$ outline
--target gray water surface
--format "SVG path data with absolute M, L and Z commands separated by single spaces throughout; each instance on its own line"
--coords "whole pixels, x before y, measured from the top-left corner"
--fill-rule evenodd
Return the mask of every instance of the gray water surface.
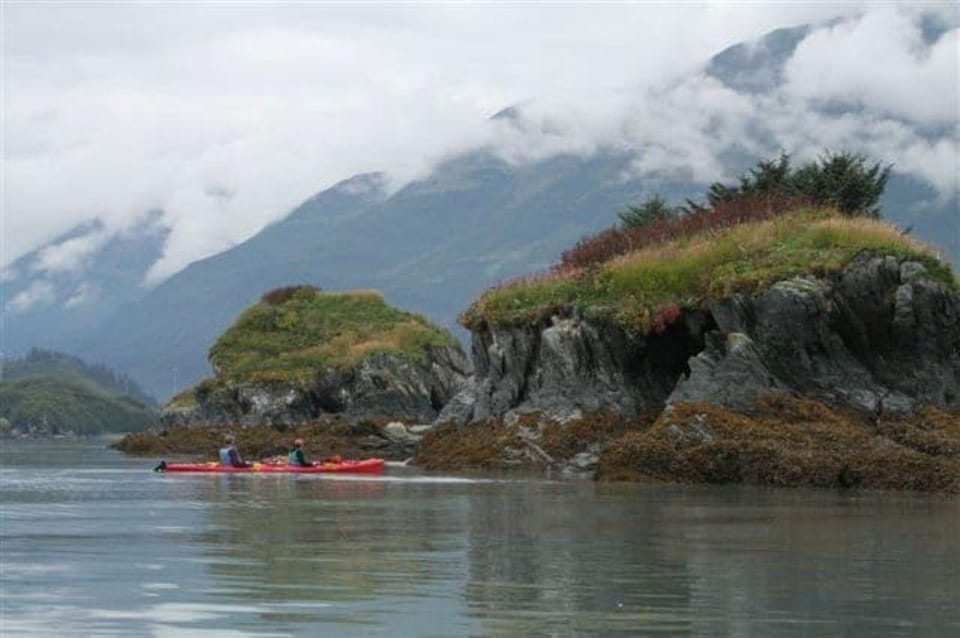
M 104 442 L 3 442 L 0 454 L 0 633 L 4 636 L 350 636 L 676 635 L 695 636 L 960 636 L 960 498 L 888 493 L 610 485 L 579 481 L 448 477 L 390 466 L 383 477 L 162 475 L 150 471 L 157 461 L 126 457 L 106 449 Z

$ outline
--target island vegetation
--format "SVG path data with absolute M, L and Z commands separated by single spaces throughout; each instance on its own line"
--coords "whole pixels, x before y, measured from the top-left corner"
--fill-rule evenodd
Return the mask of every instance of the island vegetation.
M 211 348 L 209 358 L 219 377 L 234 380 L 270 381 L 309 380 L 328 368 L 345 369 L 374 354 L 387 353 L 408 360 L 423 361 L 428 346 L 447 346 L 456 343 L 450 334 L 434 326 L 424 317 L 388 306 L 378 291 L 327 292 L 311 286 L 292 286 L 271 291 L 262 296 L 261 301 L 245 311 Z
M 141 430 L 156 422 L 157 414 L 152 398 L 145 394 L 133 380 L 100 364 L 89 364 L 76 357 L 52 351 L 33 349 L 24 357 L 4 361 L 0 383 L 0 416 L 3 420 L 5 434 L 42 436 L 72 434 L 85 435 L 126 432 Z
M 794 170 L 787 155 L 761 162 L 734 185 L 715 183 L 708 191 L 706 205 L 687 200 L 686 205 L 672 207 L 658 194 L 620 214 L 621 224 L 581 242 L 563 254 L 560 262 L 545 272 L 514 279 L 485 292 L 461 316 L 461 324 L 473 330 L 485 322 L 495 326 L 534 324 L 554 314 L 576 313 L 587 318 L 612 319 L 635 333 L 662 328 L 684 308 L 694 309 L 707 299 L 757 291 L 777 281 L 803 274 L 820 276 L 841 270 L 855 258 L 871 254 L 913 259 L 925 265 L 929 275 L 956 287 L 954 274 L 935 249 L 916 240 L 901 229 L 879 220 L 878 203 L 890 170 L 849 153 L 836 153 Z

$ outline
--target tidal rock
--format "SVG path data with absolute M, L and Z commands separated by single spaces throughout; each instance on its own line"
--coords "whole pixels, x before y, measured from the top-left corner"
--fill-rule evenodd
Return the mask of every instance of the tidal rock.
M 416 435 L 412 434 L 404 424 L 399 422 L 391 422 L 384 426 L 382 433 L 385 437 L 396 443 L 407 445 L 414 446 L 419 442 L 421 437 Z
M 188 404 L 174 400 L 164 411 L 162 419 L 165 424 L 184 423 L 223 423 L 293 425 L 331 414 L 340 414 L 352 417 L 383 417 L 414 422 L 431 422 L 436 418 L 445 404 L 466 384 L 470 370 L 469 362 L 459 347 L 430 347 L 424 361 L 414 361 L 387 354 L 374 354 L 348 370 L 329 369 L 321 372 L 313 382 L 232 382 L 228 380 L 219 383 L 199 386 Z
M 712 332 L 707 335 L 707 344 L 705 350 L 689 360 L 690 372 L 688 377 L 680 379 L 668 400 L 669 404 L 678 401 L 695 402 L 711 401 L 735 409 L 750 410 L 763 395 L 784 390 L 785 385 L 777 380 L 767 367 L 756 345 L 750 337 L 742 333 L 734 332 L 724 335 L 718 332 Z

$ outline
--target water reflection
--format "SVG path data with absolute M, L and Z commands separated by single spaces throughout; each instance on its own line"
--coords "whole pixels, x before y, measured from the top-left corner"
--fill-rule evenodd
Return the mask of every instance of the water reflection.
M 544 630 L 579 633 L 628 634 L 643 626 L 648 633 L 659 629 L 677 629 L 675 614 L 658 612 L 665 604 L 683 607 L 688 596 L 681 579 L 670 577 L 682 564 L 678 561 L 663 561 L 642 530 L 657 527 L 658 507 L 654 505 L 641 519 L 633 517 L 630 510 L 611 509 L 593 484 L 545 484 L 479 495 L 472 499 L 468 527 L 470 535 L 470 579 L 465 590 L 472 615 L 487 619 L 485 625 L 492 634 L 518 634 Z
M 162 476 L 149 473 L 150 463 L 85 449 L 55 472 L 34 462 L 36 449 L 10 461 L 10 450 L 0 450 L 3 626 L 11 635 L 51 635 L 66 630 L 83 635 L 200 635 L 223 632 L 245 635 L 757 635 L 960 635 L 960 547 L 960 499 L 911 495 L 717 488 L 646 487 L 585 482 L 485 481 L 427 477 L 393 467 L 383 479 L 304 476 Z
M 960 511 L 956 500 L 910 495 L 847 495 L 831 492 L 726 489 L 652 488 L 530 481 L 453 486 L 281 479 L 239 482 L 231 478 L 211 485 L 210 525 L 202 540 L 212 573 L 231 586 L 229 596 L 270 602 L 377 603 L 374 617 L 383 620 L 414 605 L 451 605 L 459 622 L 470 618 L 472 630 L 482 635 L 587 634 L 789 635 L 800 625 L 847 634 L 909 635 L 919 627 L 936 633 L 960 628 L 958 590 L 955 538 Z M 350 610 L 337 617 L 337 623 L 371 618 Z
M 837 635 L 956 635 L 960 628 L 960 576 L 957 571 L 956 537 L 960 529 L 960 503 L 956 499 L 922 495 L 867 493 L 858 495 L 827 491 L 797 491 L 725 489 L 708 501 L 695 491 L 666 510 L 663 554 L 683 560 L 689 576 L 690 608 L 715 612 L 710 619 L 698 618 L 691 628 L 698 636 L 717 631 L 727 635 L 791 635 L 800 624 L 815 633 Z
M 333 480 L 315 477 L 230 477 L 210 482 L 202 497 L 211 502 L 206 532 L 196 539 L 203 548 L 211 572 L 229 586 L 229 595 L 259 601 L 311 602 L 344 602 L 427 595 L 438 578 L 444 578 L 445 553 L 459 551 L 459 541 L 451 532 L 463 527 L 463 518 L 454 508 L 434 506 L 420 491 L 376 480 Z

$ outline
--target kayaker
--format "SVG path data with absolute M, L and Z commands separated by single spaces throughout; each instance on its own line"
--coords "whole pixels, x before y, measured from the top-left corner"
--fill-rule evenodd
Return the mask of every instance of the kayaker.
M 251 467 L 251 464 L 244 462 L 242 458 L 234 445 L 235 439 L 233 435 L 227 434 L 224 440 L 224 447 L 220 448 L 219 453 L 219 460 L 221 465 L 236 467 Z
M 294 441 L 293 447 L 288 454 L 288 464 L 298 466 L 309 466 L 312 464 L 307 461 L 305 452 L 303 451 L 304 440 L 299 438 Z

